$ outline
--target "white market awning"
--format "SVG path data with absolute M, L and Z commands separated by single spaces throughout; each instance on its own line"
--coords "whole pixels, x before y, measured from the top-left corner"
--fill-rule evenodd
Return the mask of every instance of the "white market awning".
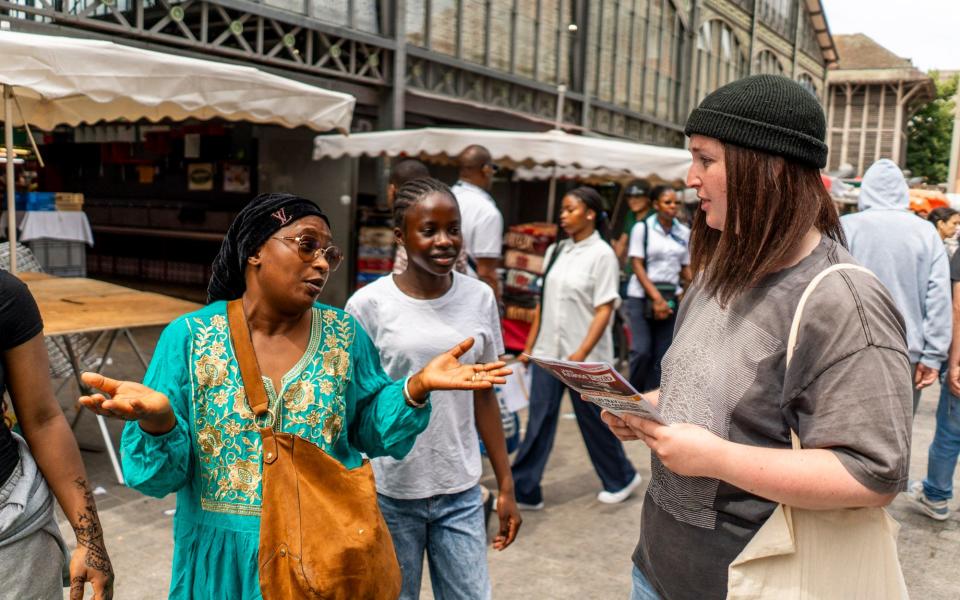
M 550 167 L 546 166 L 535 166 L 530 168 L 524 167 L 517 167 L 513 173 L 513 181 L 527 181 L 548 180 L 554 177 L 560 180 L 579 181 L 609 181 L 626 182 L 639 177 L 631 171 L 615 169 L 585 169 L 569 166 Z
M 322 135 L 315 138 L 314 159 L 368 156 L 411 156 L 434 162 L 452 162 L 461 151 L 471 144 L 479 144 L 487 148 L 497 163 L 510 168 L 558 167 L 576 169 L 580 172 L 621 173 L 637 178 L 656 177 L 665 181 L 683 180 L 691 162 L 689 151 L 681 149 L 641 144 L 627 141 L 569 134 L 563 131 L 531 132 L 441 128 L 425 128 L 339 135 Z
M 58 125 L 92 124 L 101 121 L 173 120 L 222 118 L 227 120 L 294 127 L 305 126 L 317 131 L 348 131 L 355 103 L 353 96 L 319 88 L 248 67 L 178 56 L 172 53 L 156 52 L 100 40 L 41 35 L 0 30 L 0 84 L 3 88 L 4 145 L 8 156 L 13 152 L 12 127 L 27 124 L 47 131 Z M 11 271 L 16 272 L 16 238 L 15 215 L 12 204 L 15 178 L 12 161 L 5 166 L 9 204 L 7 230 L 11 251 Z
M 171 53 L 151 51 L 105 41 L 4 31 L 0 32 L 0 84 L 11 85 L 24 114 L 14 110 L 13 123 L 18 126 L 25 120 L 32 126 L 47 130 L 61 124 L 74 126 L 102 121 L 146 119 L 150 121 L 218 118 L 291 127 L 305 126 L 318 131 L 349 130 L 355 99 L 350 95 L 327 90 L 275 75 L 250 67 L 184 57 Z

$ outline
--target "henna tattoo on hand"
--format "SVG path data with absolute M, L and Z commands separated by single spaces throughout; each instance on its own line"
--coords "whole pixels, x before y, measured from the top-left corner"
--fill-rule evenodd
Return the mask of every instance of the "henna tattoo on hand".
M 73 483 L 82 490 L 84 496 L 85 504 L 82 510 L 77 516 L 77 524 L 75 530 L 78 545 L 84 547 L 87 551 L 84 564 L 89 568 L 101 572 L 106 576 L 108 587 L 112 587 L 114 576 L 112 565 L 104 544 L 103 533 L 99 519 L 94 498 L 87 481 L 80 476 Z
M 75 576 L 71 578 L 70 593 L 70 598 L 81 598 L 82 600 L 86 579 L 82 576 Z

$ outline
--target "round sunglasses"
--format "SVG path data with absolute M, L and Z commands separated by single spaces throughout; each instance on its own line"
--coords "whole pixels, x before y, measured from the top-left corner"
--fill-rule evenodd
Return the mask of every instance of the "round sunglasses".
M 302 235 L 293 237 L 287 236 L 275 236 L 273 239 L 296 242 L 298 256 L 304 262 L 313 262 L 318 256 L 322 255 L 329 266 L 331 272 L 335 271 L 342 263 L 344 256 L 342 252 L 337 246 L 331 245 L 324 247 L 319 239 L 309 236 Z

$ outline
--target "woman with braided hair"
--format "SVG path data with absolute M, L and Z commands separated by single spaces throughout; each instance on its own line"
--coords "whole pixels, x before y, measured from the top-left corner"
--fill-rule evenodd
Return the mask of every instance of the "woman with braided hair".
M 498 482 L 499 494 L 497 504 L 500 527 L 492 545 L 499 550 L 506 548 L 516 536 L 521 520 L 514 498 L 513 485 L 497 399 L 491 389 L 436 392 L 429 424 L 405 458 L 384 457 L 373 460 L 380 506 L 392 535 L 403 575 L 402 600 L 419 598 L 424 553 L 429 561 L 432 586 L 435 598 L 482 599 L 491 597 L 486 558 L 487 538 L 479 481 L 482 469 L 477 431 L 485 446 Z M 463 243 L 459 207 L 449 188 L 437 179 L 425 178 L 408 182 L 399 188 L 394 201 L 395 236 L 409 258 L 405 272 L 382 278 L 358 291 L 345 306 L 370 335 L 389 377 L 421 368 L 436 351 L 468 335 L 477 341 L 464 356 L 465 361 L 492 362 L 503 352 L 498 307 L 491 289 L 481 281 L 453 270 Z
M 98 414 L 129 420 L 122 437 L 122 467 L 128 486 L 155 497 L 177 492 L 173 568 L 169 596 L 180 600 L 261 598 L 259 549 L 266 468 L 262 431 L 292 435 L 322 450 L 349 471 L 361 467 L 365 455 L 405 457 L 430 420 L 430 393 L 442 389 L 487 390 L 509 372 L 500 362 L 472 366 L 457 361 L 475 345 L 469 337 L 422 365 L 413 375 L 390 379 L 383 371 L 377 351 L 366 332 L 350 314 L 316 302 L 330 274 L 343 261 L 323 212 L 310 200 L 287 194 L 263 194 L 253 199 L 234 219 L 213 266 L 208 307 L 176 319 L 161 335 L 143 385 L 85 372 L 83 381 L 113 396 L 95 394 L 79 400 Z M 237 350 L 252 347 L 262 383 L 240 379 L 248 355 Z M 316 523 L 316 536 L 328 545 L 353 543 L 326 537 L 328 524 Z M 267 406 L 251 401 L 250 391 L 260 396 L 265 387 Z M 238 344 L 243 329 L 249 329 L 249 342 Z
M 567 237 L 547 249 L 541 301 L 524 350 L 526 354 L 566 360 L 613 363 L 612 321 L 614 311 L 619 304 L 619 261 L 607 240 L 608 226 L 602 198 L 596 190 L 583 186 L 568 192 L 561 201 L 560 225 Z M 622 445 L 601 421 L 599 407 L 581 399 L 578 393 L 568 388 L 543 368 L 532 364 L 529 417 L 525 434 L 512 467 L 517 489 L 517 498 L 522 509 L 539 510 L 544 507 L 541 482 L 556 434 L 562 398 L 565 390 L 569 392 L 578 424 L 592 464 L 603 488 L 598 494 L 597 500 L 606 504 L 617 504 L 627 499 L 641 483 L 641 478 L 626 456 Z

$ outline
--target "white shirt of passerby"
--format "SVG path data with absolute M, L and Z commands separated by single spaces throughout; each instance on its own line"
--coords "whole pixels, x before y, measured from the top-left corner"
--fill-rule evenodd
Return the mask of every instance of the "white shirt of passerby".
M 500 258 L 502 254 L 503 228 L 503 217 L 489 193 L 476 185 L 463 181 L 459 181 L 451 188 L 458 202 L 461 215 L 461 229 L 463 240 L 463 246 L 468 256 L 475 260 L 485 258 Z
M 475 338 L 475 345 L 460 359 L 464 364 L 493 362 L 504 352 L 497 305 L 491 288 L 479 280 L 454 272 L 452 287 L 440 298 L 426 300 L 411 298 L 398 288 L 392 276 L 383 277 L 357 291 L 348 301 L 345 309 L 357 319 L 379 351 L 382 366 L 390 378 L 398 379 L 411 375 L 421 369 L 435 356 L 450 349 L 468 337 Z M 478 483 L 482 470 L 472 391 L 433 391 L 431 395 L 432 411 L 427 429 L 418 436 L 409 454 L 401 461 L 386 456 L 372 459 L 378 492 L 395 499 L 423 499 L 442 494 L 454 494 L 470 489 Z
M 669 233 L 665 232 L 655 213 L 641 222 L 636 223 L 631 231 L 628 249 L 628 257 L 645 259 L 645 268 L 647 275 L 652 282 L 672 284 L 679 287 L 681 269 L 690 263 L 689 246 L 690 229 L 678 221 L 674 221 Z M 645 291 L 636 276 L 632 275 L 628 284 L 627 293 L 629 297 L 646 298 Z M 644 235 L 649 234 L 649 239 L 646 243 L 647 257 L 644 253 Z
M 541 307 L 540 326 L 533 352 L 535 356 L 564 359 L 577 350 L 585 339 L 598 307 L 613 301 L 619 306 L 619 263 L 612 247 L 596 232 L 575 244 L 571 238 L 549 247 L 545 256 L 545 265 L 549 265 L 554 252 L 560 252 L 545 279 L 545 289 Z M 613 362 L 612 317 L 610 325 L 586 358 L 587 361 Z

